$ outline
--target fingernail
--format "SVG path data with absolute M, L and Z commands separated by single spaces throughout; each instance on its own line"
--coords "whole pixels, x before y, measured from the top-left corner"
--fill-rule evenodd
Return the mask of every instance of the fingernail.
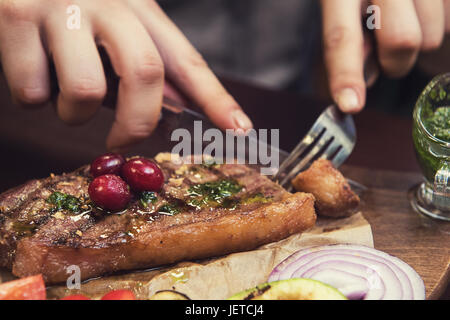
M 350 88 L 345 88 L 338 93 L 336 97 L 336 102 L 341 110 L 344 112 L 347 112 L 358 111 L 360 106 L 359 105 L 359 101 L 358 96 L 355 90 Z
M 235 110 L 231 114 L 236 127 L 237 128 L 246 129 L 250 129 L 254 126 L 253 125 L 251 121 L 243 111 L 239 110 Z

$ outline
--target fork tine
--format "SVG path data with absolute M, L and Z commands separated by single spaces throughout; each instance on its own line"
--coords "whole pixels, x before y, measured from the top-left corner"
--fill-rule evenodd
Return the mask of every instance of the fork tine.
M 336 147 L 332 148 L 331 147 L 326 150 L 320 157 L 322 159 L 326 159 L 332 162 L 334 161 L 334 160 L 341 151 L 343 146 L 338 143 L 335 143 Z
M 328 135 L 322 136 L 315 146 L 306 154 L 286 176 L 281 180 L 280 185 L 284 187 L 287 184 L 289 184 L 296 174 L 306 167 L 313 159 L 319 157 L 329 148 L 333 141 L 335 137 Z
M 336 168 L 340 167 L 340 166 L 348 157 L 350 153 L 348 149 L 342 148 L 336 153 L 336 154 L 332 160 L 333 166 Z
M 312 128 L 308 134 L 300 142 L 283 162 L 280 167 L 277 173 L 274 177 L 274 180 L 278 180 L 283 172 L 292 164 L 296 161 L 301 154 L 305 152 L 305 150 L 319 138 L 324 134 L 325 130 L 324 128 L 320 129 L 316 127 Z
M 342 144 L 338 143 L 343 141 L 337 141 L 338 144 L 337 147 L 332 150 L 330 149 L 321 156 L 322 159 L 326 159 L 332 162 L 333 166 L 337 169 L 348 157 L 350 152 L 348 148 L 345 148 Z
M 279 181 L 280 185 L 288 189 L 292 189 L 290 182 L 296 174 L 305 169 L 316 159 L 321 158 L 327 159 L 331 161 L 335 167 L 339 167 L 350 154 L 354 146 L 356 138 L 356 130 L 352 116 L 343 114 L 335 105 L 331 105 L 321 114 L 305 137 L 300 142 L 281 165 L 277 173 L 271 178 L 275 181 Z

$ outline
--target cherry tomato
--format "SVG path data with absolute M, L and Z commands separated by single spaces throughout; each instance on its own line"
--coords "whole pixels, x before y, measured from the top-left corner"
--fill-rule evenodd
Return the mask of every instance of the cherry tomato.
M 97 158 L 91 163 L 90 168 L 90 173 L 94 178 L 106 174 L 113 174 L 120 175 L 121 169 L 125 161 L 122 155 L 113 153 L 109 153 L 101 156 Z
M 129 290 L 114 290 L 104 295 L 101 299 L 102 300 L 136 300 L 136 298 L 133 292 Z
M 112 211 L 119 211 L 125 209 L 131 199 L 131 193 L 128 186 L 119 176 L 110 174 L 106 174 L 95 178 L 90 184 L 88 190 L 89 195 L 92 201 L 97 205 L 104 209 Z
M 32 276 L 7 282 L 0 284 L 0 300 L 46 300 L 46 290 L 44 281 L 42 275 L 36 275 Z
M 163 173 L 156 163 L 144 158 L 133 158 L 128 161 L 123 165 L 122 170 L 122 175 L 125 180 L 130 186 L 133 190 L 138 191 L 154 191 L 156 192 L 160 190 L 164 182 L 164 177 Z

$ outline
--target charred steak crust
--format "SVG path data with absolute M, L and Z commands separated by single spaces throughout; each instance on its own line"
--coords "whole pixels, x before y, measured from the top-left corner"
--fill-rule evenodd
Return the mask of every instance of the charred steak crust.
M 22 239 L 31 236 L 37 231 L 45 232 L 47 223 L 52 221 L 55 217 L 46 200 L 51 195 L 54 190 L 58 190 L 79 197 L 83 196 L 88 184 L 88 179 L 87 166 L 75 171 L 75 172 L 58 176 L 52 175 L 46 179 L 38 180 L 33 180 L 21 186 L 12 189 L 0 195 L 0 266 L 11 268 L 14 260 L 17 243 Z
M 118 213 L 105 213 L 89 202 L 87 190 L 90 181 L 88 165 L 70 173 L 33 181 L 0 195 L 0 265 L 11 269 L 15 275 L 20 277 L 42 273 L 47 283 L 65 282 L 68 276 L 67 268 L 72 265 L 80 267 L 82 280 L 118 271 L 152 267 L 181 261 L 211 257 L 239 251 L 250 250 L 267 243 L 280 240 L 292 234 L 302 232 L 315 224 L 314 197 L 306 193 L 291 194 L 256 171 L 244 165 L 178 165 L 166 160 L 160 160 L 159 164 L 164 173 L 166 181 L 163 188 L 151 202 L 144 203 L 136 196 L 126 211 Z M 56 191 L 74 196 L 89 204 L 83 209 L 75 213 L 64 210 L 55 211 L 46 200 Z M 227 194 L 226 201 L 214 198 L 221 185 L 236 186 L 233 194 Z M 197 198 L 196 192 L 206 186 L 211 194 Z M 167 207 L 176 208 L 172 212 Z

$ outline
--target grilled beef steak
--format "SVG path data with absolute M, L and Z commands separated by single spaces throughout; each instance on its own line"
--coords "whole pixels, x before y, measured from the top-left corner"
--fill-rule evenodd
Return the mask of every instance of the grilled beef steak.
M 300 232 L 313 226 L 315 222 L 314 197 L 306 193 L 290 193 L 249 167 L 236 164 L 212 165 L 176 164 L 161 157 L 157 158 L 166 180 L 163 189 L 158 193 L 147 192 L 136 194 L 127 209 L 121 212 L 109 213 L 102 210 L 90 201 L 87 190 L 91 179 L 88 166 L 68 174 L 31 181 L 0 196 L 0 265 L 10 268 L 15 275 L 20 277 L 42 273 L 46 283 L 64 282 L 68 277 L 67 268 L 73 264 L 81 269 L 81 278 L 86 279 L 117 271 L 152 267 L 192 259 L 211 257 L 239 251 L 250 250 L 267 243 L 280 240 L 292 234 Z

